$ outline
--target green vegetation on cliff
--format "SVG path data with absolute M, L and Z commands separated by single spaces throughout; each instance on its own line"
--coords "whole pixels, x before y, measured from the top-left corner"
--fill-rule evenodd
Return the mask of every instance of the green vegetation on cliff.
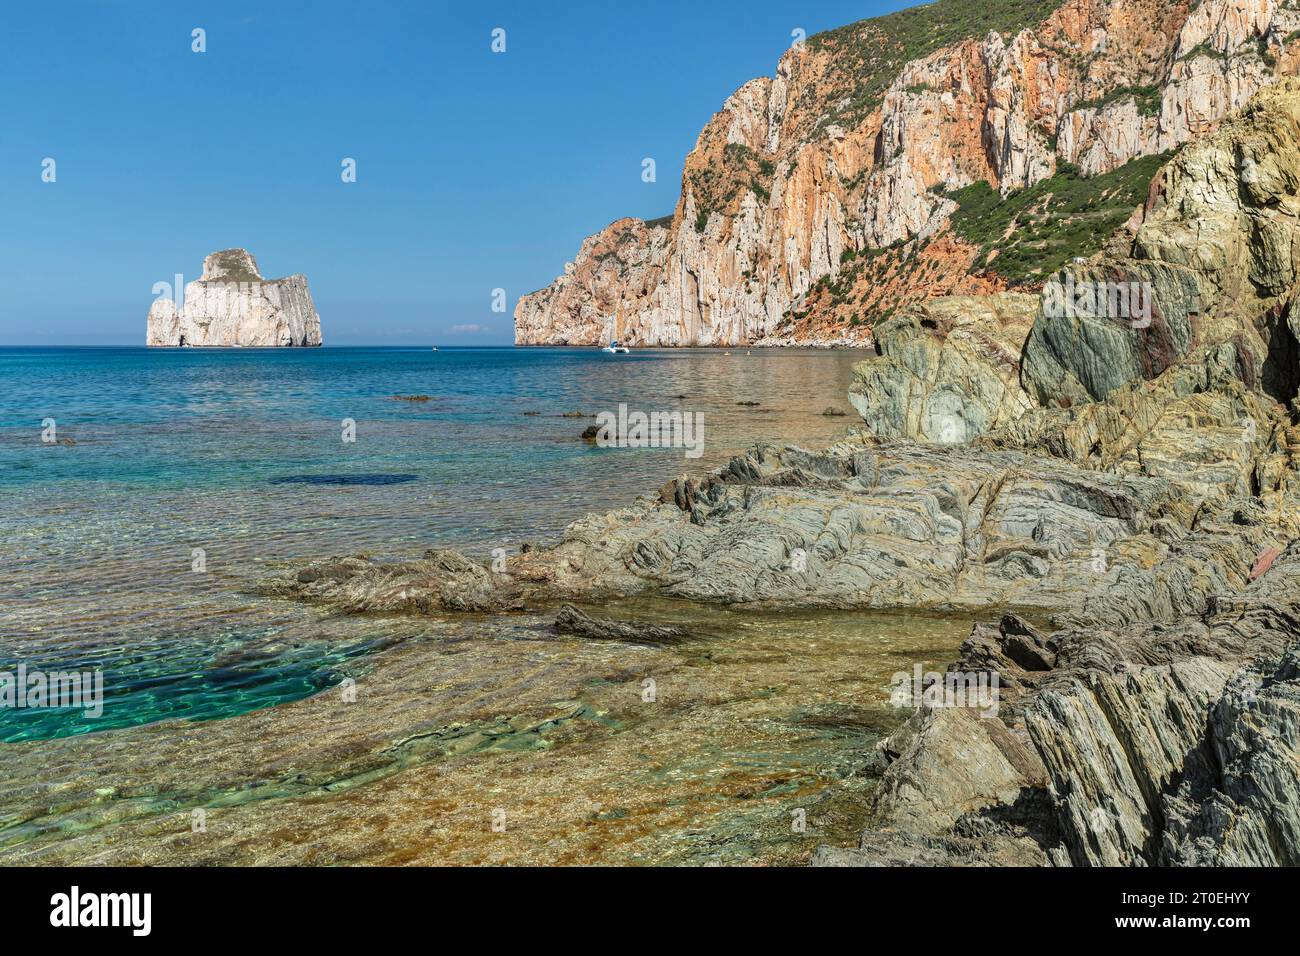
M 848 98 L 820 120 L 820 126 L 832 123 L 857 124 L 879 104 L 885 92 L 907 62 L 925 56 L 946 45 L 992 32 L 1010 34 L 1039 23 L 1060 5 L 1060 0 L 984 0 L 975 4 L 969 0 L 938 0 L 932 3 L 865 20 L 811 36 L 807 42 L 812 50 L 827 50 L 833 54 L 839 70 L 834 95 L 823 98 L 825 103 Z
M 1088 256 L 1097 251 L 1146 199 L 1151 180 L 1168 159 L 1169 154 L 1140 157 L 1106 174 L 1083 178 L 1075 166 L 1062 162 L 1053 177 L 1004 197 L 983 180 L 946 194 L 959 205 L 952 217 L 952 227 L 958 235 L 981 248 L 975 265 L 992 269 L 1013 283 L 1044 278 L 1077 256 Z

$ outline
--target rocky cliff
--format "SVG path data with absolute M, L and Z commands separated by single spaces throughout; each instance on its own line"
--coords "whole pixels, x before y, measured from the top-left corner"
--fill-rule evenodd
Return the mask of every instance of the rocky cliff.
M 356 613 L 491 611 L 649 595 L 746 609 L 763 606 L 959 610 L 997 621 L 975 625 L 943 680 L 997 676 L 996 706 L 890 699 L 911 713 L 881 745 L 881 778 L 862 807 L 864 830 L 854 848 L 823 846 L 813 859 L 819 864 L 1297 865 L 1300 856 L 1300 321 L 1300 77 L 1271 84 L 1154 169 L 1146 199 L 1096 255 L 1061 267 L 1041 292 L 941 297 L 910 306 L 878 327 L 879 356 L 858 365 L 851 397 L 864 425 L 824 451 L 761 444 L 707 475 L 681 476 L 623 509 L 580 518 L 551 546 L 522 550 L 495 573 L 446 551 L 399 563 L 361 557 L 324 559 L 268 584 L 265 591 Z M 1144 307 L 1122 316 L 1064 310 L 1053 281 L 1089 290 L 1105 282 L 1147 287 Z M 671 628 L 592 620 L 570 610 L 555 625 L 593 639 L 671 641 Z
M 169 298 L 156 299 L 149 310 L 147 322 L 147 346 L 260 347 L 317 346 L 322 344 L 320 320 L 308 290 L 306 277 L 300 274 L 277 279 L 263 279 L 253 256 L 244 249 L 229 249 L 206 256 L 201 279 L 186 284 L 181 308 Z
M 1300 63 L 1300 4 L 1293 0 L 1070 0 L 1062 5 L 1046 0 L 941 1 L 813 36 L 784 54 L 774 76 L 752 80 L 733 94 L 705 128 L 685 164 L 681 196 L 673 215 L 657 222 L 621 219 L 587 240 L 551 286 L 522 298 L 514 311 L 518 344 L 594 344 L 612 337 L 642 345 L 715 345 L 749 343 L 869 343 L 871 326 L 889 319 L 899 307 L 937 295 L 987 293 L 1013 285 L 1034 286 L 1074 257 L 1090 255 L 1143 201 L 1159 156 L 1212 129 L 1222 117 Z

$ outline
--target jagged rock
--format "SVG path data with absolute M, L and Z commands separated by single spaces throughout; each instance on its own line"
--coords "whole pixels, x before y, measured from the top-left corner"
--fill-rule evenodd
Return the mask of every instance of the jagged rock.
M 920 710 L 884 743 L 891 760 L 870 809 L 873 822 L 856 850 L 824 849 L 813 860 L 821 865 L 994 865 L 1025 858 L 1061 865 L 1294 865 L 1300 854 L 1300 692 L 1300 544 L 1281 555 L 1270 574 L 1210 604 L 1203 614 L 1173 626 L 1146 623 L 1115 630 L 1081 629 L 1042 635 L 1016 617 L 1006 617 L 996 629 L 977 625 L 952 668 L 965 671 L 988 669 L 1001 674 L 1003 692 L 996 718 L 982 720 L 971 710 Z M 1022 656 L 1025 641 L 1038 651 L 1028 660 Z
M 858 436 L 817 454 L 795 447 L 760 446 L 701 481 L 679 479 L 633 507 L 576 521 L 555 548 L 529 556 L 518 570 L 566 599 L 597 601 L 606 596 L 656 592 L 697 601 L 839 607 L 1036 608 L 1072 623 L 1125 623 L 1142 620 L 1169 620 L 1203 611 L 1211 594 L 1243 586 L 1261 549 L 1278 544 L 1274 521 L 1254 527 L 1211 523 L 1205 500 L 1189 504 L 1185 489 L 1171 480 L 1091 470 L 1021 452 L 883 444 Z
M 938 295 L 996 291 L 999 280 L 984 275 L 978 247 L 955 236 L 946 227 L 956 204 L 945 194 L 982 180 L 1005 195 L 1049 178 L 1066 161 L 1090 176 L 1114 170 L 1135 158 L 1163 153 L 1205 133 L 1259 90 L 1300 66 L 1300 12 L 1273 0 L 1204 0 L 1194 5 L 1158 0 L 1084 0 L 1062 4 L 1040 23 L 1027 21 L 1008 33 L 981 30 L 978 15 L 964 38 L 925 46 L 911 62 L 897 62 L 888 16 L 810 37 L 783 56 L 773 76 L 751 80 L 730 96 L 702 132 L 685 164 L 680 198 L 672 215 L 652 223 L 623 218 L 585 241 L 555 283 L 518 301 L 515 314 L 517 344 L 602 344 L 611 337 L 637 345 L 871 344 L 872 324 L 886 309 Z M 885 268 L 823 302 L 824 287 L 845 275 L 847 260 L 869 249 Z M 1185 349 L 1179 319 L 1171 313 L 1156 351 Z M 862 63 L 889 64 L 893 74 L 863 81 Z M 907 11 L 908 17 L 945 16 L 938 8 Z M 951 23 L 934 23 L 933 35 L 951 37 Z
M 1175 794 L 1166 796 L 1164 806 L 1166 822 L 1159 860 L 1166 865 L 1223 866 L 1300 866 L 1300 647 L 1293 646 L 1279 658 L 1237 674 L 1212 710 L 1207 745 L 1213 750 L 1214 760 L 1200 763 Z
M 1022 370 L 1024 387 L 1042 404 L 1101 400 L 1128 382 L 1154 379 L 1188 355 L 1194 344 L 1208 352 L 1225 349 L 1239 379 L 1284 403 L 1294 399 L 1300 382 L 1295 322 L 1290 312 L 1300 274 L 1294 239 L 1300 229 L 1300 82 L 1291 77 L 1259 93 L 1239 116 L 1184 149 L 1163 169 L 1129 249 L 1113 251 L 1098 262 L 1067 267 L 1044 294 L 1040 312 L 1025 347 Z M 1149 321 L 1144 324 L 1111 308 L 1062 309 L 1061 287 L 1073 286 L 1080 296 L 1108 282 L 1148 284 Z
M 1059 809 L 1059 821 L 1064 840 L 1076 865 L 1140 865 L 1153 860 L 1161 797 L 1194 759 L 1209 707 L 1217 697 L 1232 669 L 1201 657 L 1186 661 L 1134 670 L 1115 675 L 1091 672 L 1086 681 L 1073 681 L 1066 690 L 1044 690 L 1025 717 L 1029 734 L 1047 769 Z
M 180 309 L 171 299 L 161 298 L 154 301 L 147 316 L 147 346 L 258 347 L 295 346 L 318 346 L 322 344 L 321 324 L 310 295 L 305 275 L 297 274 L 277 279 L 263 279 L 253 256 L 244 249 L 229 249 L 206 256 L 202 278 L 185 285 L 184 304 Z
M 964 442 L 1020 417 L 1032 404 L 1019 383 L 1019 353 L 1033 320 L 1036 297 L 1024 294 L 1006 293 L 987 297 L 949 297 L 932 299 L 875 328 L 874 333 L 881 358 L 857 364 L 848 399 L 878 437 L 948 444 Z
M 1003 722 L 967 708 L 925 709 L 883 742 L 883 748 L 892 758 L 891 769 L 871 798 L 871 815 L 890 821 L 890 825 L 915 832 L 934 833 L 951 827 L 965 814 L 999 804 L 1014 804 L 1023 788 L 1042 787 L 1045 782 L 1042 765 L 1025 740 L 1021 739 Z M 950 759 L 957 752 L 964 756 L 959 762 Z

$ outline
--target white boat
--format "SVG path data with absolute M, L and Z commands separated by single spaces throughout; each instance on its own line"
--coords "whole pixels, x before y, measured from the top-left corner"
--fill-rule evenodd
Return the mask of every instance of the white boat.
M 608 345 L 603 348 L 601 352 L 613 354 L 627 354 L 631 351 L 625 346 L 621 346 L 615 341 L 611 341 Z

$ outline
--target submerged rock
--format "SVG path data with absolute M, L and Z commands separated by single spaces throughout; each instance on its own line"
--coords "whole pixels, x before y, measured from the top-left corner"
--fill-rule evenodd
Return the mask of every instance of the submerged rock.
M 332 605 L 347 613 L 388 612 L 424 614 L 445 611 L 481 611 L 508 610 L 519 606 L 518 590 L 508 576 L 493 573 L 453 550 L 428 550 L 420 560 L 392 563 L 378 562 L 365 556 L 337 557 L 311 563 L 286 578 L 267 583 L 260 588 L 261 593 Z
M 147 346 L 260 347 L 318 346 L 322 344 L 321 324 L 310 295 L 305 275 L 297 274 L 277 279 L 263 279 L 253 256 L 244 249 L 229 249 L 206 256 L 202 278 L 186 284 L 182 308 L 169 298 L 156 299 L 148 312 Z
M 555 618 L 554 627 L 560 634 L 570 634 L 593 639 L 657 645 L 678 643 L 689 638 L 688 634 L 680 628 L 636 622 L 594 617 L 570 605 L 564 605 Z

